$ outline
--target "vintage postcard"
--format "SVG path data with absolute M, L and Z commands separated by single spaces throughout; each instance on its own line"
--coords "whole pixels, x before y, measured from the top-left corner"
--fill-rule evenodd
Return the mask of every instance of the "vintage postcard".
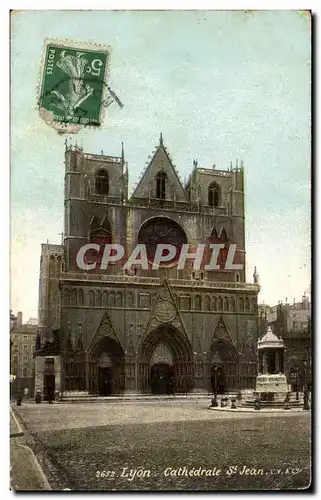
M 311 61 L 312 15 L 311 11 L 237 10 L 155 11 L 124 10 L 22 11 L 11 11 L 11 286 L 10 341 L 10 489 L 17 491 L 33 490 L 106 492 L 131 491 L 305 491 L 312 487 L 311 410 L 313 406 L 311 260 Z

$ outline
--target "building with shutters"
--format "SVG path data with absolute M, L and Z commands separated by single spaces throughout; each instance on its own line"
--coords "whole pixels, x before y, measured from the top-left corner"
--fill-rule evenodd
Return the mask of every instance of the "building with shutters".
M 37 320 L 32 318 L 23 325 L 23 319 L 22 312 L 18 312 L 11 334 L 11 374 L 15 376 L 15 379 L 10 383 L 11 397 L 15 398 L 19 393 L 23 396 L 31 397 L 34 395 L 35 381 L 35 360 L 33 356 L 34 352 L 38 326 L 37 325 Z

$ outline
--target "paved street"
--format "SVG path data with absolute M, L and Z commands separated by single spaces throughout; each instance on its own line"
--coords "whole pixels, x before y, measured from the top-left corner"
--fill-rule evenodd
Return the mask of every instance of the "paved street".
M 208 407 L 210 403 L 211 395 L 207 400 L 193 400 L 148 402 L 136 401 L 117 403 L 113 402 L 88 404 L 83 403 L 72 404 L 68 403 L 59 403 L 52 405 L 45 403 L 38 405 L 32 402 L 23 404 L 18 410 L 24 421 L 35 432 L 41 431 L 112 425 L 159 422 L 186 421 L 194 420 L 199 421 L 217 419 L 253 418 L 251 413 L 237 413 L 230 412 L 224 415 L 209 411 Z M 263 414 L 258 416 L 262 418 Z
M 259 489 L 294 489 L 307 487 L 309 483 L 310 445 L 310 412 L 288 413 L 281 415 L 227 413 L 209 411 L 205 401 L 194 401 L 176 402 L 166 401 L 158 404 L 141 402 L 117 403 L 36 405 L 32 403 L 24 405 L 16 410 L 33 436 L 33 448 L 37 455 L 48 458 L 52 466 L 46 471 L 50 483 L 50 472 L 55 469 L 53 488 L 65 488 L 89 490 L 179 490 L 184 488 L 194 490 Z

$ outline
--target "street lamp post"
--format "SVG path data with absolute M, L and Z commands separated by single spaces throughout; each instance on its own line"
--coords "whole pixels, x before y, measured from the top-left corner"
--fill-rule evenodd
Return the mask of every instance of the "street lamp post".
M 139 350 L 135 349 L 135 385 L 136 395 L 138 395 L 138 351 Z
M 307 362 L 305 359 L 304 364 L 304 401 L 303 410 L 309 410 L 310 408 L 309 399 L 309 395 L 307 385 Z
M 212 403 L 212 407 L 216 407 L 218 406 L 217 397 L 217 365 L 214 365 L 213 370 L 213 394 Z

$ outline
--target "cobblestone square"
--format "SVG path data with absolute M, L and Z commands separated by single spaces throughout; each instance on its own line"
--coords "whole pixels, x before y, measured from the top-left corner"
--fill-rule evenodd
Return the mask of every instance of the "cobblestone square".
M 54 489 L 69 488 L 73 490 L 176 490 L 295 489 L 308 488 L 310 481 L 310 413 L 295 413 L 283 415 L 274 415 L 232 412 L 209 412 L 206 401 L 167 402 L 144 402 L 83 404 L 25 405 L 19 408 L 18 413 L 30 433 L 35 453 L 44 461 L 44 468 Z

